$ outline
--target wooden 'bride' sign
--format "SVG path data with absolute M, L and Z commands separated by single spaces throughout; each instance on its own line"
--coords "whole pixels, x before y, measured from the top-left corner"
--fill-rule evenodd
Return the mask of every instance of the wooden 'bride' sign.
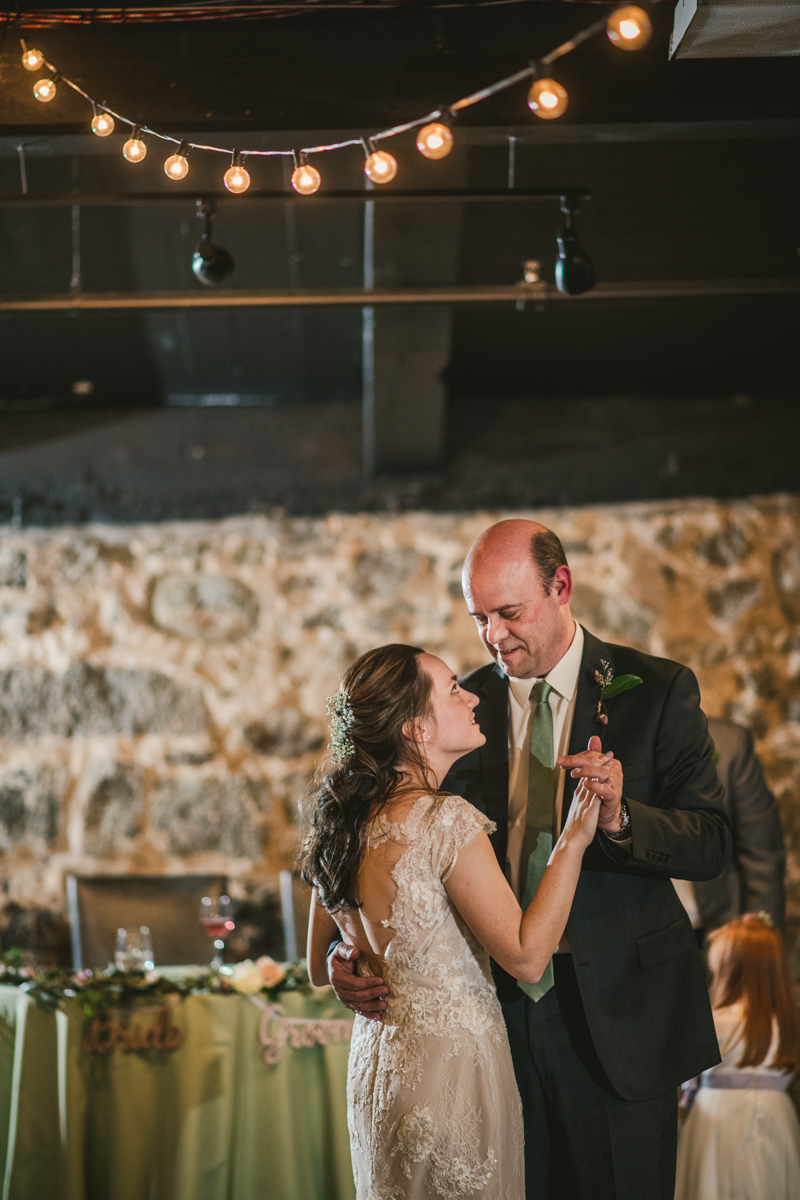
M 116 1009 L 105 1009 L 92 1020 L 84 1038 L 83 1047 L 84 1052 L 106 1054 L 117 1048 L 127 1052 L 148 1050 L 169 1051 L 179 1048 L 184 1040 L 184 1032 L 172 1023 L 172 1008 L 168 1004 L 159 1008 L 155 1023 L 144 1025 L 134 1020 L 122 1021 Z

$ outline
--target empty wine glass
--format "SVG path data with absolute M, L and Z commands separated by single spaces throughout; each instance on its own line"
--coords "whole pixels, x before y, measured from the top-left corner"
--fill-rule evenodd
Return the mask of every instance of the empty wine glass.
M 115 965 L 120 971 L 143 970 L 152 970 L 154 966 L 152 942 L 149 928 L 143 925 L 139 927 L 118 928 L 117 933 L 115 953 Z
M 217 900 L 207 896 L 202 898 L 199 917 L 201 924 L 207 935 L 212 941 L 215 953 L 210 965 L 212 969 L 219 969 L 223 962 L 222 954 L 224 950 L 226 940 L 235 927 L 231 902 L 227 895 L 221 895 Z

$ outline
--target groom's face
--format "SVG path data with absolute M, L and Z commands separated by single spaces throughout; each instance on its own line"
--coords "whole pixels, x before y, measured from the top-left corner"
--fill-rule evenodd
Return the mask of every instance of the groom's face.
M 528 555 L 505 556 L 495 555 L 479 557 L 472 565 L 464 581 L 464 593 L 469 611 L 476 623 L 482 642 L 492 657 L 508 675 L 517 678 L 540 677 L 552 668 L 560 656 L 563 636 L 563 601 L 558 585 L 546 593 L 534 564 Z

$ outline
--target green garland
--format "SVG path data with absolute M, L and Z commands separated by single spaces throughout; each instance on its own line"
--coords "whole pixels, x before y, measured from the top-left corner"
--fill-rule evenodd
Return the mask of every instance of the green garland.
M 60 1006 L 65 999 L 76 998 L 87 1016 L 93 1017 L 102 1010 L 125 1004 L 138 997 L 148 997 L 162 1004 L 170 995 L 183 997 L 200 994 L 235 994 L 238 990 L 232 980 L 231 968 L 203 969 L 180 980 L 167 979 L 157 971 L 122 971 L 111 965 L 105 969 L 69 970 L 57 968 L 23 966 L 21 950 L 15 948 L 0 954 L 0 984 L 21 987 L 39 1004 L 52 1008 Z M 260 992 L 273 1000 L 283 991 L 311 992 L 305 961 L 280 963 L 284 975 L 274 986 L 261 988 Z

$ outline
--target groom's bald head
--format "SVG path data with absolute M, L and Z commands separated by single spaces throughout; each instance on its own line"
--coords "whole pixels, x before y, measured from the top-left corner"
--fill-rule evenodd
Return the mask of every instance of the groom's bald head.
M 469 551 L 463 569 L 463 590 L 470 613 L 475 618 L 482 641 L 499 665 L 510 675 L 520 677 L 541 676 L 551 669 L 567 649 L 574 634 L 574 624 L 569 609 L 572 581 L 561 542 L 555 533 L 537 522 L 519 519 L 509 519 L 497 523 L 481 534 Z
M 464 577 L 471 577 L 474 571 L 487 569 L 513 561 L 522 561 L 529 557 L 536 570 L 545 593 L 549 595 L 558 566 L 568 567 L 566 556 L 561 541 L 555 533 L 538 522 L 522 519 L 507 519 L 492 525 L 477 538 L 464 561 Z

